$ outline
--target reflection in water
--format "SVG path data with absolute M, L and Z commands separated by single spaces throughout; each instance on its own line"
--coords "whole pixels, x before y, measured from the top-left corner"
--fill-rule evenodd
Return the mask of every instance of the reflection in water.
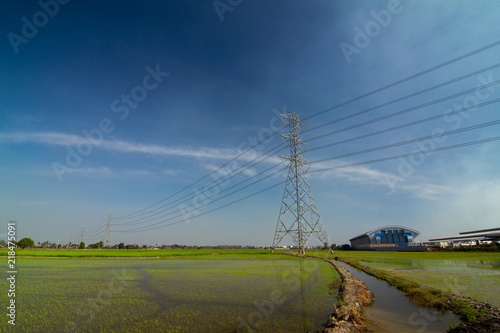
M 297 283 L 297 285 L 282 291 L 288 294 L 286 300 L 282 305 L 277 307 L 280 316 L 285 317 L 291 323 L 295 322 L 295 327 L 282 327 L 283 332 L 295 331 L 298 332 L 304 332 L 321 330 L 326 327 L 325 324 L 334 308 L 336 295 L 329 297 L 330 302 L 319 305 L 314 303 L 316 293 L 325 286 L 317 286 L 317 277 L 319 273 L 320 266 L 320 262 L 312 260 L 298 260 L 298 267 L 294 267 L 289 271 L 283 271 L 283 267 L 276 267 L 280 274 Z M 325 263 L 321 263 L 330 269 L 331 266 Z M 260 328 L 266 332 L 265 325 Z M 274 318 L 269 318 L 270 322 Z

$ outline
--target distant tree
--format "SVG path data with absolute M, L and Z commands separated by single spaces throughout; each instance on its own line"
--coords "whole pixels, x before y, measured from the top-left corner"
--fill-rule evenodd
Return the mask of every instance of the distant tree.
M 79 245 L 79 249 L 85 249 L 85 244 L 82 240 Z
M 142 244 L 142 248 L 145 249 L 148 247 L 145 243 L 143 246 Z
M 337 244 L 336 243 L 332 243 L 330 248 L 333 250 L 337 249 Z
M 88 248 L 97 249 L 102 249 L 103 247 L 103 242 L 101 241 L 99 242 L 94 244 L 90 244 L 88 247 Z
M 125 248 L 125 244 L 123 242 L 118 244 L 118 249 L 124 249 Z
M 34 247 L 34 241 L 30 238 L 24 238 L 17 242 L 17 246 L 23 248 L 30 247 Z
M 6 241 L 2 239 L 1 241 L 0 239 L 0 245 L 6 247 L 8 246 L 6 245 L 8 245 Z

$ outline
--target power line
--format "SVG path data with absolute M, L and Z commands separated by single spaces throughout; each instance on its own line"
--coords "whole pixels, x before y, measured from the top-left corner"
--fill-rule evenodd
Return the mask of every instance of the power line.
M 283 171 L 282 169 L 274 172 L 245 186 L 221 197 L 219 197 L 215 199 L 211 202 L 206 203 L 195 208 L 199 209 L 203 208 L 209 205 L 221 200 L 225 198 L 233 195 L 241 191 L 250 187 L 251 186 L 261 182 Z M 166 220 L 160 221 L 152 224 L 146 227 L 154 226 L 155 225 L 161 224 L 180 217 L 183 217 L 184 213 L 182 213 Z M 146 228 L 144 227 L 138 227 L 140 228 L 133 229 L 128 231 L 136 231 L 141 229 L 142 228 Z M 181 220 L 185 222 L 185 219 Z M 277 165 L 273 167 L 271 168 L 273 168 L 277 166 Z M 152 221 L 147 221 L 150 222 Z
M 208 189 L 218 185 L 221 179 L 229 175 L 228 181 L 233 178 L 243 173 L 249 169 L 273 156 L 268 154 L 272 152 L 277 153 L 276 149 L 280 147 L 279 151 L 283 149 L 282 145 L 278 145 L 265 153 L 258 158 L 264 157 L 262 159 L 256 162 L 257 159 L 255 159 L 243 165 L 243 166 L 231 173 L 223 177 L 208 184 L 204 188 Z M 139 219 L 132 221 L 119 223 L 115 223 L 115 225 L 129 225 L 139 223 L 144 223 L 140 222 L 167 211 L 175 207 L 175 205 L 179 205 L 192 199 L 199 195 L 195 193 L 184 195 L 184 196 L 170 203 L 157 208 L 155 210 L 165 207 L 165 208 L 155 213 Z M 241 182 L 234 185 L 217 193 L 217 195 L 230 189 L 238 186 L 252 178 L 247 178 Z M 263 173 L 276 167 L 278 165 L 275 165 L 267 169 L 262 172 Z M 163 218 L 161 216 L 153 219 Z M 166 215 L 170 215 L 174 212 L 166 214 Z
M 216 211 L 237 203 L 245 200 L 257 195 L 265 192 L 272 189 L 285 183 L 285 181 L 282 181 L 282 182 L 272 185 L 256 192 L 226 204 L 206 212 L 190 217 L 192 219 L 200 217 Z M 115 231 L 118 232 L 138 232 L 155 230 L 169 226 L 185 222 L 185 220 L 181 220 L 169 224 L 156 227 L 147 229 L 139 229 L 124 231 Z
M 351 76 L 346 80 L 351 80 L 360 74 L 378 66 L 396 57 L 406 53 L 411 50 L 417 47 L 427 43 L 432 40 L 439 36 L 451 31 L 464 24 L 478 18 L 483 15 L 499 8 L 500 6 L 496 6 L 481 13 L 452 27 L 437 34 L 419 43 L 414 45 L 407 49 L 397 54 L 395 54 L 369 67 L 359 71 Z M 344 84 L 345 81 L 342 81 L 330 87 L 334 88 Z M 494 33 L 490 33 L 474 41 L 475 42 L 484 38 Z M 456 49 L 458 50 L 464 47 L 464 44 L 460 47 Z
M 322 159 L 311 162 L 311 164 L 322 162 L 329 160 L 339 159 L 345 157 L 358 155 L 381 150 L 391 148 L 433 138 L 436 136 L 430 135 L 431 136 L 426 136 L 387 145 L 379 147 L 369 149 L 346 154 Z M 464 128 L 441 133 L 440 136 L 451 135 L 495 125 L 500 124 L 500 120 L 496 120 L 481 124 L 471 126 Z M 222 197 L 218 198 L 212 202 L 213 203 L 235 194 L 242 190 L 247 188 L 268 178 L 282 171 L 283 170 L 278 170 L 267 176 L 248 185 L 243 188 L 234 191 Z M 165 221 L 158 222 L 157 225 L 165 222 L 182 216 L 182 214 L 179 214 Z M 207 203 L 198 208 L 204 208 L 212 203 Z M 234 186 L 236 186 L 246 182 L 249 178 Z M 271 170 L 277 166 L 277 165 L 266 170 L 265 172 Z M 142 223 L 152 222 L 150 221 L 146 221 Z
M 429 135 L 425 136 L 400 142 L 359 151 L 350 153 L 343 154 L 332 157 L 325 158 L 309 162 L 312 163 L 311 164 L 348 157 L 382 150 L 396 147 L 413 143 L 435 138 L 437 135 Z M 441 133 L 439 135 L 440 137 L 445 136 L 452 135 L 482 128 L 496 125 L 500 124 L 500 120 L 496 120 L 488 122 L 459 129 Z
M 315 117 L 340 107 L 390 88 L 433 71 L 461 60 L 494 47 L 500 44 L 500 40 L 487 45 L 465 54 L 444 62 L 440 64 L 397 81 L 352 99 L 306 117 L 303 119 L 306 120 Z M 120 219 L 133 216 L 157 205 L 169 199 L 191 187 L 205 179 L 222 168 L 245 154 L 252 149 L 259 145 L 263 142 L 268 140 L 269 138 L 264 139 L 266 140 L 261 140 L 249 149 L 243 152 L 234 158 L 220 166 L 219 168 L 200 178 L 196 181 L 167 197 L 149 206 L 132 213 L 115 218 L 116 219 Z M 272 133 L 273 135 L 280 131 L 284 127 L 282 127 Z
M 251 186 L 268 178 L 282 171 L 283 170 L 277 170 L 271 174 L 248 185 L 244 187 L 221 197 L 211 200 L 211 202 L 196 208 L 200 209 L 214 203 L 215 202 L 223 199 Z M 175 213 L 175 211 L 170 213 L 151 219 L 143 221 L 137 221 L 125 223 L 117 224 L 117 226 L 133 225 L 147 223 L 171 215 Z M 219 195 L 233 188 L 237 187 L 250 180 L 255 178 L 247 178 L 238 183 L 217 193 L 216 195 Z M 261 172 L 259 175 L 261 175 L 268 171 L 269 171 L 281 165 L 281 163 L 273 166 Z M 173 219 L 181 216 L 184 214 L 179 214 L 170 219 Z M 190 205 L 185 208 L 190 208 L 196 205 L 194 204 Z
M 310 141 L 313 140 L 365 125 L 412 111 L 441 102 L 476 91 L 479 88 L 474 88 L 468 90 L 429 102 L 382 117 L 346 128 L 311 138 Z M 405 96 L 372 108 L 367 109 L 354 114 L 311 129 L 309 131 L 349 118 L 353 117 L 396 102 L 437 88 L 477 74 L 500 66 L 500 63 L 460 77 L 420 91 L 416 93 Z M 170 209 L 177 203 L 184 199 L 183 203 L 196 196 L 196 194 L 188 194 L 173 202 L 156 208 L 153 210 L 159 210 L 158 212 L 154 213 L 150 212 L 146 212 L 136 215 L 136 217 L 147 214 L 149 215 L 134 221 L 123 223 L 121 224 L 134 224 L 138 222 L 146 220 Z M 208 184 L 204 187 L 210 188 L 212 184 L 217 184 L 222 179 L 229 176 L 228 180 L 240 174 L 270 157 L 271 156 L 267 156 L 259 161 L 255 162 L 258 158 L 248 162 L 235 171 Z M 482 86 L 480 89 L 484 89 L 494 85 L 497 85 L 500 81 L 496 81 Z M 281 145 L 279 145 L 264 153 L 264 155 L 272 153 L 278 148 L 284 149 Z M 335 144 L 326 145 L 321 147 L 322 148 L 337 144 L 336 142 Z M 312 151 L 321 148 L 314 148 L 308 151 Z M 168 207 L 161 210 L 158 209 Z
M 500 67 L 500 63 L 496 64 L 474 72 L 469 74 L 464 75 L 459 77 L 434 86 L 419 91 L 391 101 L 372 107 L 366 109 L 344 117 L 307 129 L 305 132 L 308 132 L 314 130 L 337 123 L 341 121 L 346 120 L 365 113 L 387 106 L 430 91 L 440 88 L 449 84 L 454 83 L 469 77 Z M 438 102 L 453 98 L 470 92 L 474 92 L 477 88 L 473 88 L 454 95 L 451 95 L 446 98 L 437 100 Z M 492 83 L 480 87 L 480 89 L 486 88 L 492 85 L 497 85 L 500 81 L 496 81 L 494 84 Z
M 309 171 L 310 173 L 321 172 L 345 168 L 356 166 L 377 163 L 402 158 L 409 157 L 416 154 L 413 151 L 412 153 L 402 154 L 360 162 L 347 164 L 339 166 L 318 169 Z M 486 139 L 472 141 L 454 145 L 432 149 L 421 152 L 427 154 L 437 152 L 461 148 L 469 146 L 487 143 L 500 140 L 500 136 Z M 224 208 L 270 190 L 285 183 L 285 180 L 276 184 L 270 186 L 241 198 L 203 213 L 190 217 L 194 219 Z M 115 231 L 116 232 L 138 232 L 155 230 L 185 222 L 183 219 L 166 225 L 154 226 L 168 221 L 168 220 L 148 226 L 131 230 Z
M 345 102 L 341 103 L 329 108 L 319 112 L 313 114 L 302 119 L 307 120 L 333 110 L 377 93 L 388 89 L 398 85 L 431 72 L 459 61 L 479 53 L 500 45 L 500 41 L 496 41 L 485 46 L 479 48 L 475 50 L 449 60 L 425 70 L 419 72 L 415 74 L 409 76 L 405 78 L 389 84 L 357 97 L 351 99 Z
M 338 166 L 319 169 L 311 171 L 309 172 L 320 172 L 351 167 L 356 166 L 377 163 L 396 159 L 401 158 L 409 157 L 415 155 L 415 152 L 397 155 L 360 162 L 354 163 Z M 487 143 L 500 140 L 500 136 L 479 140 L 448 146 L 432 149 L 420 152 L 426 154 L 443 151 L 465 147 L 475 145 Z
M 98 223 L 98 224 L 91 228 L 92 229 L 87 230 L 87 232 L 91 232 L 95 230 L 100 226 L 102 226 L 102 224 L 106 222 L 107 219 L 103 219 L 103 220 Z
M 312 148 L 307 151 L 308 152 L 326 148 L 353 141 L 366 138 L 377 135 L 382 134 L 404 128 L 424 123 L 430 121 L 438 119 L 442 117 L 442 115 L 436 115 L 404 124 L 391 127 L 378 131 L 343 140 L 331 143 L 321 146 Z M 481 109 L 481 107 L 500 102 L 500 99 L 496 99 L 491 101 L 482 103 L 476 106 L 472 106 L 468 107 L 463 110 L 457 110 L 449 112 L 448 115 L 453 115 L 462 112 L 475 109 L 476 108 Z
M 500 44 L 500 40 L 468 53 L 452 59 L 430 68 L 405 78 L 362 95 L 343 103 L 337 105 L 328 109 L 318 112 L 303 119 L 308 119 L 319 115 L 355 101 L 374 94 L 415 78 L 435 70 L 471 56 L 496 46 Z M 213 171 L 189 185 L 169 196 L 149 206 L 130 214 L 128 214 L 114 219 L 130 218 L 155 206 L 169 199 L 200 182 L 204 179 L 245 154 L 252 149 L 269 139 L 269 137 L 264 140 L 261 140 L 249 149 L 224 164 L 217 169 Z M 272 135 L 276 134 L 282 127 L 277 130 L 273 131 Z
M 178 194 L 179 194 L 197 184 L 211 175 L 217 172 L 230 163 L 236 160 L 247 153 L 251 151 L 256 147 L 268 140 L 282 129 L 285 128 L 282 126 L 276 130 L 272 131 L 271 135 L 264 139 L 260 140 L 255 144 L 246 150 L 214 170 L 187 186 L 167 197 L 149 206 L 126 215 L 120 216 L 113 219 L 117 220 L 132 216 L 144 211 L 157 205 L 173 197 Z
M 409 123 L 384 130 L 366 135 L 360 137 L 365 137 L 373 135 L 378 134 L 399 128 L 411 126 L 420 123 L 431 120 L 436 119 L 441 117 L 441 114 L 436 116 L 430 117 Z M 143 218 L 143 219 L 126 223 L 122 223 L 121 225 L 130 225 L 147 223 L 153 220 L 157 220 L 173 214 L 174 212 L 158 217 L 153 219 Z M 471 109 L 479 108 L 491 104 L 496 103 L 500 101 L 500 99 L 495 99 L 497 100 L 490 101 L 474 106 L 469 107 L 462 110 L 457 110 L 449 113 L 451 114 L 462 112 Z M 339 142 L 335 143 L 308 150 L 311 151 L 327 147 L 332 145 L 339 144 Z M 247 179 L 233 186 L 228 189 L 224 190 L 225 191 L 238 186 L 250 179 L 251 178 L 247 178 Z M 342 141 L 351 141 L 358 138 L 354 138 L 347 140 Z M 277 166 L 276 165 L 264 171 L 265 172 Z M 157 213 L 152 215 L 154 216 L 160 214 Z M 230 193 L 233 194 L 239 191 L 237 191 Z M 173 218 L 179 217 L 181 215 L 178 215 Z M 275 151 L 275 148 L 271 149 Z M 470 92 L 469 90 L 465 92 Z M 185 208 L 192 207 L 189 206 Z M 225 198 L 225 196 L 221 198 Z M 265 157 L 268 158 L 269 156 Z M 206 205 L 202 206 L 205 207 Z M 398 144 L 401 145 L 401 143 Z
M 400 125 L 395 126 L 382 130 L 339 141 L 310 149 L 306 152 L 309 152 L 349 142 L 368 137 L 377 135 L 404 128 L 412 126 L 437 119 L 442 118 L 443 114 L 437 114 L 439 115 L 432 116 Z M 500 102 L 500 98 L 485 102 L 458 110 L 451 111 L 446 115 L 451 115 L 460 113 L 466 111 L 477 109 L 493 104 Z M 311 140 L 335 134 L 365 125 L 370 124 L 377 121 L 382 120 L 381 118 L 377 118 L 371 121 L 355 125 L 335 131 L 310 139 Z

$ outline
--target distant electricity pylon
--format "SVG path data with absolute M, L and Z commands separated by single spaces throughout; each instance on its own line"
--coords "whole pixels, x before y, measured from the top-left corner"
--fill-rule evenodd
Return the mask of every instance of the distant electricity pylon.
M 106 229 L 103 238 L 103 243 L 105 247 L 108 246 L 110 246 L 110 231 L 111 223 L 112 219 L 110 214 L 108 214 L 107 223 Z
M 301 136 L 303 129 L 306 125 L 300 120 L 299 115 L 285 107 L 286 113 L 281 115 L 283 121 L 285 126 L 289 127 L 289 134 L 285 134 L 281 135 L 286 146 L 290 148 L 290 155 L 285 155 L 281 156 L 283 162 L 288 169 L 288 176 L 283 197 L 275 234 L 272 249 L 277 247 L 286 235 L 290 235 L 301 253 L 305 252 L 305 248 L 312 234 L 326 247 L 329 245 L 327 236 L 306 176 L 310 164 L 302 158 L 301 154 L 305 151 L 304 145 L 308 145 L 302 140 Z

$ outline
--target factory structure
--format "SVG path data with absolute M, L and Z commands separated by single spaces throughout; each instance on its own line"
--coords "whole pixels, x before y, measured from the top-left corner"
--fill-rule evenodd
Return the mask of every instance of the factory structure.
M 493 228 L 489 229 L 485 229 L 463 232 L 459 233 L 459 235 L 448 236 L 430 239 L 429 240 L 430 245 L 445 247 L 452 246 L 466 246 L 486 244 L 496 243 L 500 243 L 500 228 Z
M 420 234 L 420 232 L 404 226 L 396 225 L 388 225 L 380 227 L 359 235 L 349 240 L 353 249 L 367 250 L 410 251 L 426 251 L 426 247 L 420 243 L 416 243 L 416 239 Z
M 388 225 L 377 228 L 354 237 L 349 240 L 352 249 L 359 250 L 396 251 L 427 251 L 427 247 L 445 247 L 470 246 L 488 244 L 500 244 L 500 228 L 494 228 L 461 232 L 457 235 L 434 238 L 426 242 L 422 242 L 417 239 L 421 232 L 408 227 L 397 225 Z

